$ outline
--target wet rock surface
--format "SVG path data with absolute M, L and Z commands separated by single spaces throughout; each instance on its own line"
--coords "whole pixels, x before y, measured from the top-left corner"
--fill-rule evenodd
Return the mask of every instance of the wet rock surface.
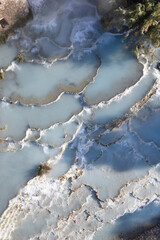
M 146 231 L 138 236 L 138 237 L 132 239 L 137 240 L 159 240 L 160 238 L 160 225 L 158 225 L 154 227 L 149 230 Z
M 35 17 L 24 27 L 17 30 L 15 36 L 5 44 L 0 46 L 0 52 L 4 56 L 0 60 L 0 65 L 4 72 L 4 78 L 0 82 L 0 184 L 1 188 L 0 203 L 0 239 L 22 240 L 65 240 L 111 240 L 118 238 L 130 238 L 132 232 L 140 233 L 138 228 L 154 225 L 154 220 L 159 217 L 160 193 L 160 142 L 159 138 L 160 92 L 160 76 L 155 64 L 150 64 L 147 58 L 142 64 L 138 62 L 135 56 L 125 49 L 121 41 L 122 36 L 109 33 L 104 33 L 99 23 L 100 18 L 94 1 L 80 0 L 63 0 L 59 1 L 43 0 L 29 0 Z M 40 176 L 36 176 L 38 168 Z

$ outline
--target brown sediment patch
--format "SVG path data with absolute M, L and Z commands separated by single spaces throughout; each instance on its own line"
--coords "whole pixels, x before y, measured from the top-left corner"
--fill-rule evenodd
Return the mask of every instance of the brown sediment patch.
M 0 131 L 3 131 L 7 129 L 7 125 L 4 125 L 4 126 L 0 128 Z
M 41 176 L 48 173 L 51 169 L 50 165 L 48 164 L 50 163 L 43 163 L 39 165 L 37 169 L 37 176 Z
M 4 73 L 2 69 L 0 69 L 0 80 L 4 79 Z
M 73 94 L 82 92 L 87 85 L 91 82 L 92 82 L 98 71 L 101 64 L 101 62 L 99 58 L 97 56 L 97 63 L 92 73 L 85 79 L 80 83 L 76 85 L 70 85 L 60 84 L 55 87 L 55 89 L 51 90 L 49 94 L 43 97 L 35 97 L 31 96 L 27 98 L 15 93 L 13 93 L 6 99 L 10 102 L 20 102 L 21 104 L 30 105 L 43 105 L 51 103 L 57 100 L 58 97 L 63 93 L 69 93 Z M 4 96 L 3 93 L 3 89 L 0 94 L 0 98 L 1 100 Z M 5 79 L 6 81 L 8 80 L 6 79 Z M 16 79 L 15 80 L 16 82 Z

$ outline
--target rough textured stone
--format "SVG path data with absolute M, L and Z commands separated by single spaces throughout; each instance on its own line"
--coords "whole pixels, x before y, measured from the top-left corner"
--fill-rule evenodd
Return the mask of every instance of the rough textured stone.
M 0 20 L 3 22 L 1 23 L 6 22 L 6 24 L 0 24 L 0 33 L 6 32 L 7 31 L 11 29 L 18 24 L 19 26 L 20 22 L 23 26 L 25 20 L 27 17 L 30 11 L 29 9 L 29 5 L 27 1 L 28 0 L 1 0 L 0 3 Z
M 102 27 L 107 31 L 114 32 L 112 33 L 118 32 L 122 32 L 126 31 L 125 26 L 126 22 L 123 15 L 121 10 L 120 10 L 123 4 L 124 6 L 125 2 L 124 0 L 98 0 L 97 2 L 97 6 L 98 10 L 102 17 L 100 22 L 101 22 Z
M 138 236 L 127 239 L 128 240 L 159 240 L 160 238 L 160 224 L 157 224 L 157 225 L 139 234 Z

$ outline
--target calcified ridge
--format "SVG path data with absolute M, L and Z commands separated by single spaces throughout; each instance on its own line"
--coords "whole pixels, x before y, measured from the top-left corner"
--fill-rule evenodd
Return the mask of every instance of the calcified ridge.
M 158 212 L 160 201 L 160 162 L 159 120 L 160 102 L 159 98 L 160 88 L 160 74 L 156 68 L 156 59 L 152 63 L 144 56 L 138 61 L 129 51 L 125 50 L 121 40 L 123 34 L 112 34 L 103 32 L 99 23 L 100 16 L 95 5 L 86 0 L 39 1 L 29 0 L 33 13 L 33 19 L 24 27 L 16 32 L 5 45 L 0 47 L 3 59 L 0 59 L 0 66 L 4 69 L 5 79 L 0 82 L 0 177 L 1 188 L 0 207 L 0 239 L 29 240 L 62 239 L 111 240 L 117 238 L 129 238 L 131 232 L 143 227 L 151 222 L 155 224 L 159 217 Z M 40 177 L 36 176 L 36 170 L 40 163 L 49 163 L 51 171 L 46 175 Z M 20 52 L 24 57 L 24 63 L 18 63 L 15 59 Z

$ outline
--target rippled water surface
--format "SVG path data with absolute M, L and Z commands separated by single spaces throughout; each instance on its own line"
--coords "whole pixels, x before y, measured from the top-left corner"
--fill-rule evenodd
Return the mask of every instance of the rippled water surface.
M 117 34 L 105 33 L 99 24 L 100 16 L 97 10 L 97 5 L 88 0 L 54 0 L 29 0 L 33 13 L 33 20 L 29 21 L 24 28 L 17 30 L 16 34 L 8 40 L 6 44 L 0 46 L 0 68 L 4 69 L 5 79 L 0 81 L 0 197 L 0 239 L 28 240 L 59 239 L 79 239 L 110 240 L 121 235 L 126 237 L 131 231 L 158 217 L 157 210 L 160 201 L 159 196 L 160 183 L 159 170 L 160 153 L 159 122 L 159 90 L 139 112 L 135 113 L 131 107 L 144 98 L 153 86 L 159 75 L 154 66 L 148 67 L 147 62 L 143 66 L 130 51 L 125 49 L 122 40 L 123 34 Z M 37 168 L 42 162 L 48 162 L 51 168 L 49 173 L 41 177 L 35 177 Z M 24 63 L 19 63 L 14 59 L 20 53 L 24 59 Z

